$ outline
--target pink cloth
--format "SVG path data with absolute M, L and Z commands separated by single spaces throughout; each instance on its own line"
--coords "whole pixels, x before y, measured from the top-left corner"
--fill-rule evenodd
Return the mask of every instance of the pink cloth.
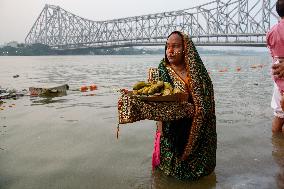
M 157 167 L 160 163 L 160 137 L 161 135 L 159 131 L 157 131 L 156 134 L 154 143 L 154 147 L 152 157 L 152 168 L 154 171 L 155 167 Z
M 284 19 L 281 19 L 278 24 L 277 24 L 271 28 L 271 30 L 267 33 L 266 38 L 267 45 L 270 50 L 272 57 L 278 56 L 280 57 L 284 57 Z
M 272 27 L 272 28 L 267 34 L 266 38 L 267 46 L 270 50 L 271 55 L 273 59 L 276 57 L 284 57 L 284 19 L 280 19 L 279 23 Z M 284 92 L 284 80 L 283 78 L 279 78 L 273 77 L 274 80 L 277 85 L 280 92 Z M 273 62 L 274 64 L 274 59 Z

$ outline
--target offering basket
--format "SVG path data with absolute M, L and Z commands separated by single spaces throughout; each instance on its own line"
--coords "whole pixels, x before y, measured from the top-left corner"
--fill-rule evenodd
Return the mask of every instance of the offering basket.
M 186 93 L 178 93 L 170 95 L 162 96 L 157 95 L 147 96 L 139 95 L 135 95 L 130 91 L 124 90 L 120 90 L 121 95 L 118 100 L 118 106 L 119 124 L 125 124 L 147 119 L 149 120 L 162 121 L 167 121 L 176 120 L 187 117 L 193 117 L 194 113 L 194 108 L 193 104 L 188 102 L 189 95 Z

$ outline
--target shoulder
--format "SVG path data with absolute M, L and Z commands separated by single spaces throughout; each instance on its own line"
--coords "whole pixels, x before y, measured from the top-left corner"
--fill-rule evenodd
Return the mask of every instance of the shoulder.
M 163 68 L 166 66 L 166 62 L 164 58 L 160 61 L 160 62 L 158 66 L 158 69 Z
M 270 46 L 274 43 L 274 39 L 277 37 L 275 35 L 279 34 L 276 32 L 276 31 L 278 27 L 278 24 L 275 25 L 267 32 L 266 37 L 267 45 Z
M 159 64 L 157 68 L 151 67 L 148 69 L 148 81 L 151 82 L 157 81 L 161 79 L 167 72 L 166 64 L 165 59 L 162 59 Z
M 276 32 L 280 26 L 280 23 L 279 23 L 273 26 L 272 27 L 267 33 L 267 37 L 273 36 L 274 35 L 278 33 Z

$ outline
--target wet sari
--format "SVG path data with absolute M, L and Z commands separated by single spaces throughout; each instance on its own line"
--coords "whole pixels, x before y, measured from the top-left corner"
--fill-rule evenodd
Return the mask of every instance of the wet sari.
M 193 103 L 195 111 L 193 116 L 189 118 L 184 118 L 172 121 L 163 121 L 162 131 L 163 135 L 159 137 L 159 151 L 160 155 L 158 168 L 167 175 L 173 176 L 182 180 L 196 180 L 213 172 L 216 165 L 216 155 L 217 141 L 216 126 L 215 107 L 213 85 L 206 69 L 191 39 L 185 34 L 178 32 L 183 37 L 184 53 L 184 62 L 186 65 L 187 76 L 188 80 L 184 81 L 178 76 L 170 66 L 166 57 L 161 61 L 158 67 L 159 79 L 170 83 L 172 86 L 190 94 L 189 102 Z

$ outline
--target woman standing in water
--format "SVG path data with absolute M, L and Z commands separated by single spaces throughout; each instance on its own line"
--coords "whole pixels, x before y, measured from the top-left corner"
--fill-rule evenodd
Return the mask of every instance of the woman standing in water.
M 155 142 L 155 146 L 153 154 L 153 167 L 159 169 L 167 175 L 173 176 L 182 180 L 196 180 L 213 172 L 216 165 L 216 155 L 217 141 L 216 126 L 215 107 L 213 85 L 206 69 L 191 39 L 186 35 L 178 31 L 174 31 L 168 37 L 165 49 L 165 57 L 158 66 L 158 71 L 159 79 L 170 83 L 174 88 L 178 88 L 182 91 L 190 94 L 189 101 L 195 106 L 195 112 L 193 118 L 186 118 L 174 121 L 161 122 L 157 122 L 157 129 Z

